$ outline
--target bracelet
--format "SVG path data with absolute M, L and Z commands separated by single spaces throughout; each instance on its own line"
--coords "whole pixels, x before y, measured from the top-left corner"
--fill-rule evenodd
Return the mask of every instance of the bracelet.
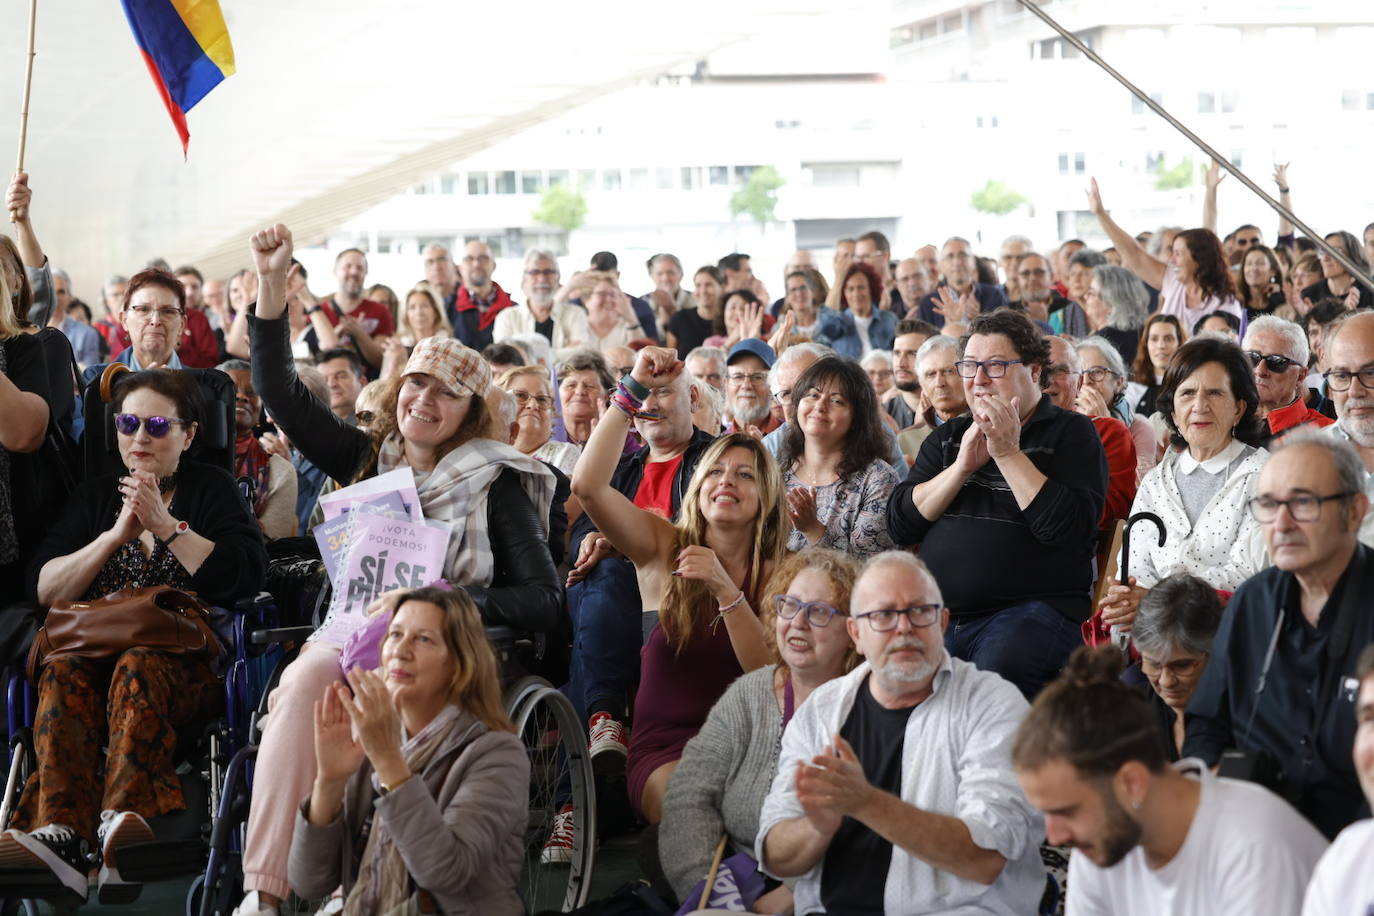
M 641 384 L 629 374 L 625 374 L 620 380 L 619 387 L 625 390 L 636 400 L 640 402 L 648 398 L 650 393 L 649 389 Z
M 1290 193 L 1290 189 L 1286 187 L 1279 187 L 1280 192 L 1286 194 L 1286 193 Z
M 316 306 L 308 308 L 303 312 L 307 316 L 313 315 L 314 313 L 319 312 L 323 310 L 321 306 L 316 305 Z
M 746 601 L 746 594 L 741 589 L 739 596 L 733 601 L 727 605 L 722 605 L 718 607 L 719 612 L 722 616 L 742 604 Z

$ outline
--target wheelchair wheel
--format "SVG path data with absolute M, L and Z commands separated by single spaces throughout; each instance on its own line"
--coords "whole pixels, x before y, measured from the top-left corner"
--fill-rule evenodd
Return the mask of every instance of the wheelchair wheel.
M 589 895 L 595 844 L 595 806 L 594 787 L 586 742 L 577 714 L 568 699 L 540 678 L 526 677 L 507 690 L 507 707 L 529 759 L 531 769 L 525 863 L 521 878 L 521 895 L 528 913 L 549 910 L 568 911 L 584 905 Z M 541 856 L 557 815 L 566 804 L 572 807 L 574 847 L 567 865 L 541 863 Z

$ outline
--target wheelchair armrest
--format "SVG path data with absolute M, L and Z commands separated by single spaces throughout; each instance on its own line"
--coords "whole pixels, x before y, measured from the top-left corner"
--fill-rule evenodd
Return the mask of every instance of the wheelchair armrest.
M 487 625 L 484 630 L 488 639 L 497 652 L 517 648 L 528 648 L 533 645 L 532 637 L 529 633 L 506 626 L 496 625 Z
M 315 627 L 307 626 L 278 628 L 252 631 L 249 636 L 249 640 L 252 645 L 260 646 L 277 644 L 296 641 L 302 641 L 308 637 L 315 631 Z
M 232 608 L 233 613 L 241 615 L 259 614 L 275 605 L 275 598 L 268 592 L 262 591 L 251 597 L 238 600 Z

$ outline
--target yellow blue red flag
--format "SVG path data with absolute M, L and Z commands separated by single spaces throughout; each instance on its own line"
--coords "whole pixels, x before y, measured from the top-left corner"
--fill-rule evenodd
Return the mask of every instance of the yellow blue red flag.
M 181 140 L 185 156 L 189 139 L 185 114 L 226 77 L 236 72 L 232 44 L 217 0 L 121 0 L 136 41 Z

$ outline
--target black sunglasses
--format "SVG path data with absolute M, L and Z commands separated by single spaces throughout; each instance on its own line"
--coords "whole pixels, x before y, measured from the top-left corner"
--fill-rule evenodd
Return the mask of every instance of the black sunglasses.
M 1249 350 L 1244 352 L 1253 366 L 1257 367 L 1263 361 L 1270 372 L 1281 373 L 1286 371 L 1292 366 L 1300 364 L 1296 361 L 1276 354 L 1263 354 L 1257 351 Z

